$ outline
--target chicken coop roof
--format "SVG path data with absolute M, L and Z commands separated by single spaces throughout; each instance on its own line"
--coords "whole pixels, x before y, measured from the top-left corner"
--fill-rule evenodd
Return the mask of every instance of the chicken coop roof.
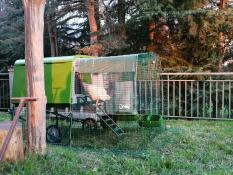
M 111 72 L 135 72 L 136 70 L 137 61 L 141 59 L 150 59 L 152 58 L 150 53 L 145 53 L 141 54 L 134 54 L 128 55 L 112 56 L 104 57 L 90 58 L 78 59 L 75 63 L 75 70 L 78 72 L 82 73 L 86 73 Z

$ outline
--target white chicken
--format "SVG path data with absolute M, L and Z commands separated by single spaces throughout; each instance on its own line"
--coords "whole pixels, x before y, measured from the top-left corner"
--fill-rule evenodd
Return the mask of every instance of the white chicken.
M 88 94 L 92 100 L 96 101 L 96 105 L 98 106 L 100 100 L 102 101 L 106 101 L 111 99 L 111 98 L 107 93 L 107 92 L 104 87 L 104 83 L 102 74 L 92 74 L 91 80 L 92 78 L 92 84 L 88 84 L 84 83 L 84 87 Z

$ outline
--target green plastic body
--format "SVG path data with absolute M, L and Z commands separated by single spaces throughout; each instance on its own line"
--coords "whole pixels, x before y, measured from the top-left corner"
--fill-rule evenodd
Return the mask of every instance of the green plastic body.
M 44 60 L 44 66 L 45 86 L 45 90 L 47 98 L 47 103 L 50 104 L 71 104 L 72 87 L 73 65 L 74 60 L 76 60 L 80 58 L 88 58 L 88 56 L 68 56 L 70 57 L 66 57 L 46 58 Z M 25 68 L 25 64 L 24 60 L 17 60 L 14 66 L 14 76 L 13 81 L 12 96 L 15 97 L 23 97 L 27 96 L 26 93 L 26 83 L 25 76 L 26 78 Z

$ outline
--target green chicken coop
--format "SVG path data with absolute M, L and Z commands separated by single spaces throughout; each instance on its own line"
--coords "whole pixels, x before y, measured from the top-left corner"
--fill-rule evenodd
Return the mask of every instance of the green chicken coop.
M 123 131 L 117 126 L 115 118 L 121 120 L 124 116 L 133 117 L 138 114 L 147 113 L 156 113 L 156 109 L 158 104 L 156 94 L 155 92 L 157 87 L 156 82 L 158 77 L 157 74 L 158 70 L 157 55 L 150 53 L 143 53 L 141 54 L 124 55 L 116 56 L 100 57 L 80 56 L 82 55 L 59 57 L 54 57 L 44 58 L 45 89 L 47 98 L 47 110 L 53 112 L 49 113 L 61 117 L 68 117 L 72 116 L 73 120 L 81 121 L 85 124 L 90 125 L 96 125 L 96 122 L 100 121 L 103 125 L 101 126 L 109 127 L 116 135 L 120 135 Z M 14 65 L 14 74 L 12 92 L 12 97 L 22 97 L 26 96 L 25 64 L 25 60 L 17 60 Z

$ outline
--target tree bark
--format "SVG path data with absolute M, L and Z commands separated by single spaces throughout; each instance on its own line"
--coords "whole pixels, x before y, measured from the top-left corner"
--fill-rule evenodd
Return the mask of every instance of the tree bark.
M 152 20 L 154 19 L 150 20 L 148 25 L 149 35 L 149 40 L 150 42 L 148 47 L 148 51 L 151 52 L 155 52 L 155 48 L 154 41 L 156 36 L 154 35 L 156 35 L 155 31 L 156 27 L 156 24 L 154 20 Z
M 52 20 L 54 20 L 53 15 L 48 14 L 47 19 L 48 31 L 49 35 L 50 43 L 51 56 L 53 56 L 54 57 L 59 55 L 58 52 L 57 37 L 57 31 L 55 22 Z
M 98 40 L 98 29 L 97 22 L 95 17 L 96 17 L 95 9 L 96 9 L 95 5 L 96 1 L 94 0 L 87 0 L 87 10 L 89 23 L 90 29 L 90 41 L 91 55 L 93 56 L 97 56 L 99 55 L 99 51 L 97 46 Z
M 90 28 L 90 33 L 91 31 L 90 38 L 91 45 L 96 43 L 98 42 L 97 31 L 98 31 L 97 24 L 95 17 L 95 0 L 87 0 L 87 7 L 88 17 Z
M 44 20 L 45 0 L 23 0 L 24 9 L 25 27 L 25 56 L 27 88 L 27 96 L 34 97 L 38 98 L 37 101 L 31 102 L 28 105 L 27 131 L 27 148 L 29 153 L 34 154 L 32 153 L 44 154 L 46 150 L 46 101 L 44 85 L 44 67 L 43 60 L 44 56 L 43 45 Z
M 222 9 L 226 8 L 226 7 L 228 0 L 220 0 L 220 4 L 219 8 Z
M 148 24 L 149 38 L 149 40 L 150 42 L 147 50 L 150 52 L 155 52 L 160 53 L 160 54 L 164 52 L 166 48 L 174 50 L 173 49 L 170 38 L 169 29 L 168 25 L 167 24 L 164 20 L 163 18 L 159 18 L 159 21 L 156 21 L 159 23 L 155 23 L 155 19 L 151 19 Z
M 219 37 L 219 45 L 220 55 L 221 53 L 220 59 L 218 65 L 218 71 L 219 73 L 222 69 L 223 62 L 223 58 L 225 51 L 225 36 L 223 32 L 220 32 Z M 220 10 L 224 10 L 226 7 L 228 0 L 220 0 L 219 10 L 220 8 Z
M 118 21 L 121 33 L 120 31 L 120 34 L 122 37 L 123 38 L 127 37 L 126 36 L 125 21 L 125 0 L 118 0 Z
M 95 17 L 97 25 L 97 30 L 99 31 L 101 27 L 100 20 L 100 15 L 99 10 L 100 12 L 99 5 L 99 0 L 95 0 Z
M 50 43 L 51 56 L 53 56 L 54 57 L 59 55 L 58 51 L 57 36 L 57 31 L 55 17 L 56 16 L 54 8 L 55 8 L 54 6 L 55 2 L 54 0 L 50 0 L 49 2 L 48 0 L 49 13 L 48 11 L 47 18 L 48 31 L 49 35 Z

